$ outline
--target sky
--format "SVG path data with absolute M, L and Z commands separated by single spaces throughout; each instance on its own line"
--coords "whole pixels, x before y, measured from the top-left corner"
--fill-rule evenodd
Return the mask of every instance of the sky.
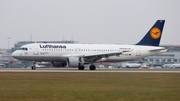
M 70 40 L 79 41 L 79 43 L 85 43 L 120 44 L 134 44 L 140 41 L 142 38 L 157 20 L 161 19 L 166 20 L 160 44 L 163 45 L 180 45 L 180 0 L 0 0 L 0 48 L 4 48 L 13 47 L 15 42 L 22 41 L 55 41 Z

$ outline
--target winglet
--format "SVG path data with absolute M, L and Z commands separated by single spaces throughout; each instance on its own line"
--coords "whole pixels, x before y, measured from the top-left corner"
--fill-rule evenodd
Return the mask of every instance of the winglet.
M 137 45 L 142 45 L 155 46 L 159 46 L 159 45 L 161 38 L 162 34 L 165 21 L 166 20 L 157 20 L 156 22 L 148 32 L 141 40 L 141 41 L 136 44 Z

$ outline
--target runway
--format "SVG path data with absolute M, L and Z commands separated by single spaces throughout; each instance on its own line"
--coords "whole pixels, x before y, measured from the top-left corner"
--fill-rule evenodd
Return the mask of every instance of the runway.
M 79 70 L 76 68 L 38 68 L 35 70 L 31 70 L 31 68 L 0 68 L 0 72 L 128 72 L 137 73 L 135 72 L 139 73 L 137 72 L 142 73 L 180 73 L 180 69 L 142 69 L 132 68 L 134 69 L 130 68 L 126 68 L 118 69 L 120 68 L 112 69 L 99 69 L 99 68 L 95 70 L 90 70 L 87 68 L 84 70 Z

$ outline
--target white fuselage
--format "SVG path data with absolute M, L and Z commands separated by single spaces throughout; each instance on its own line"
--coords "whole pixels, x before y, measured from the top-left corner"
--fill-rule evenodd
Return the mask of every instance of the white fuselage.
M 103 44 L 61 44 L 43 43 L 37 43 L 35 44 L 30 44 L 22 46 L 21 48 L 26 48 L 23 50 L 17 50 L 11 55 L 14 57 L 21 60 L 36 61 L 48 61 L 50 62 L 55 61 L 59 62 L 64 61 L 66 61 L 68 57 L 82 57 L 86 55 L 93 55 L 105 53 L 104 54 L 111 52 L 116 52 L 114 53 L 121 52 L 122 52 L 122 54 L 111 56 L 106 57 L 108 58 L 102 58 L 95 62 L 105 62 L 103 61 L 110 62 L 114 62 L 127 61 L 141 58 L 157 54 L 168 51 L 163 47 L 148 46 L 134 45 L 129 45 Z M 151 50 L 155 50 L 156 51 L 151 51 Z

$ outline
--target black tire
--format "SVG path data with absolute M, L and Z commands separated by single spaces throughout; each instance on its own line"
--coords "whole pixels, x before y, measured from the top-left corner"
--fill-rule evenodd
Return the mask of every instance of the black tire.
M 31 69 L 34 70 L 37 68 L 34 66 L 32 66 Z
M 92 70 L 96 70 L 96 66 L 94 65 L 90 65 L 89 69 Z
M 80 63 L 78 65 L 78 69 L 80 70 L 84 70 L 85 67 Z
M 85 67 L 83 66 L 78 66 L 79 71 L 80 70 L 84 70 Z

